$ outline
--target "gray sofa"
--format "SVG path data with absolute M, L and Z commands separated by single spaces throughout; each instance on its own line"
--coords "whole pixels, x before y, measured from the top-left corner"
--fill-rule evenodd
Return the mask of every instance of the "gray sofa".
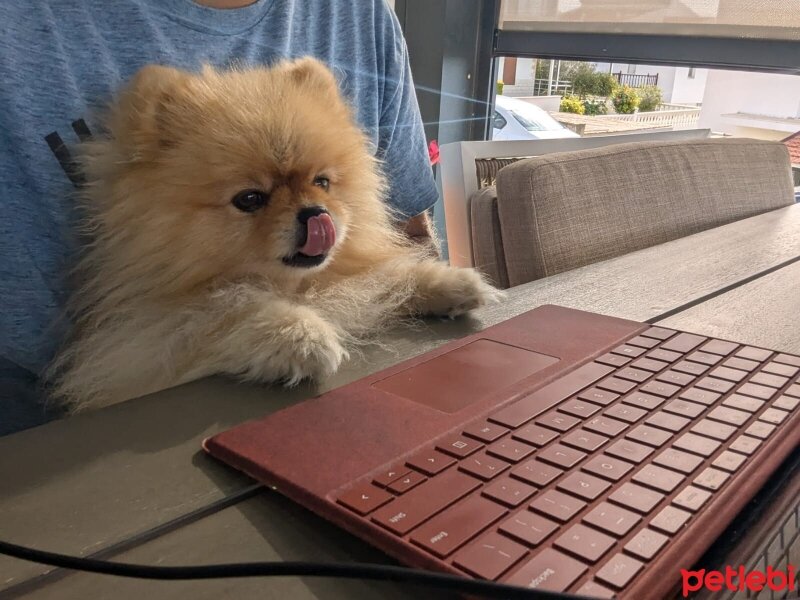
M 472 248 L 475 265 L 502 289 L 614 257 L 794 203 L 789 155 L 785 145 L 773 142 L 732 138 L 671 142 L 642 142 L 616 145 L 597 149 L 557 153 L 517 161 L 498 170 L 495 185 L 480 189 L 471 199 Z

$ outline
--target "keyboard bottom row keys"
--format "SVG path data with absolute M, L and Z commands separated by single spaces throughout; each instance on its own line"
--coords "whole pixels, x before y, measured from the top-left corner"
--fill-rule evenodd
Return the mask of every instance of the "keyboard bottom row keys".
M 526 562 L 507 579 L 504 583 L 528 588 L 558 592 L 564 592 L 587 571 L 587 566 L 577 560 L 547 547 Z
M 456 554 L 452 560 L 455 565 L 477 577 L 488 580 L 494 580 L 508 570 L 528 552 L 526 547 L 506 537 L 495 532 L 491 532 L 471 543 Z

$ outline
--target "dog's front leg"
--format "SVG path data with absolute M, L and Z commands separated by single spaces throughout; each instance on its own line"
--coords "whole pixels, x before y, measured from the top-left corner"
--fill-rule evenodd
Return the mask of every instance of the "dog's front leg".
M 501 292 L 484 281 L 480 274 L 473 269 L 451 267 L 439 260 L 425 260 L 421 261 L 409 260 L 391 266 L 393 277 L 405 277 L 413 287 L 413 293 L 407 302 L 405 308 L 410 314 L 421 315 L 443 316 L 453 318 L 484 305 L 498 301 L 503 296 Z
M 343 345 L 341 331 L 312 308 L 283 299 L 273 298 L 259 298 L 260 302 L 250 302 L 236 311 L 233 319 L 223 318 L 213 337 L 213 347 L 207 348 L 205 353 L 214 362 L 218 362 L 218 370 L 239 376 L 249 380 L 282 381 L 288 385 L 294 385 L 304 379 L 317 379 L 334 373 L 348 354 Z

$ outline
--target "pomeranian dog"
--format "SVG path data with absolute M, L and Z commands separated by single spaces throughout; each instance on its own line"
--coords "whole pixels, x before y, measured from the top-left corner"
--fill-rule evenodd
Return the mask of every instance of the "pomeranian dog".
M 334 373 L 356 344 L 406 316 L 436 315 L 454 317 L 499 297 L 475 270 L 451 268 L 402 234 L 384 201 L 385 181 L 351 110 L 339 92 L 333 74 L 319 61 L 306 58 L 266 68 L 221 71 L 206 67 L 200 75 L 160 66 L 146 66 L 134 77 L 110 111 L 105 139 L 86 143 L 82 165 L 88 182 L 81 199 L 90 240 L 76 270 L 76 283 L 69 307 L 73 332 L 49 370 L 54 394 L 74 410 L 115 403 L 213 374 L 229 374 L 246 380 L 281 381 L 288 385 Z

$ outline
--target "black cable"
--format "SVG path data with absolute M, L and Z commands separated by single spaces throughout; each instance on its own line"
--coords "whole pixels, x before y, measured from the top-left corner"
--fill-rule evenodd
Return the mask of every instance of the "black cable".
M 408 583 L 481 597 L 509 600 L 588 600 L 575 595 L 529 589 L 459 576 L 400 567 L 361 563 L 348 564 L 295 562 L 262 562 L 215 564 L 199 566 L 157 566 L 123 563 L 78 557 L 44 551 L 0 541 L 0 553 L 20 559 L 66 569 L 124 577 L 161 580 L 191 580 L 225 578 L 288 576 L 311 577 L 323 577 Z

